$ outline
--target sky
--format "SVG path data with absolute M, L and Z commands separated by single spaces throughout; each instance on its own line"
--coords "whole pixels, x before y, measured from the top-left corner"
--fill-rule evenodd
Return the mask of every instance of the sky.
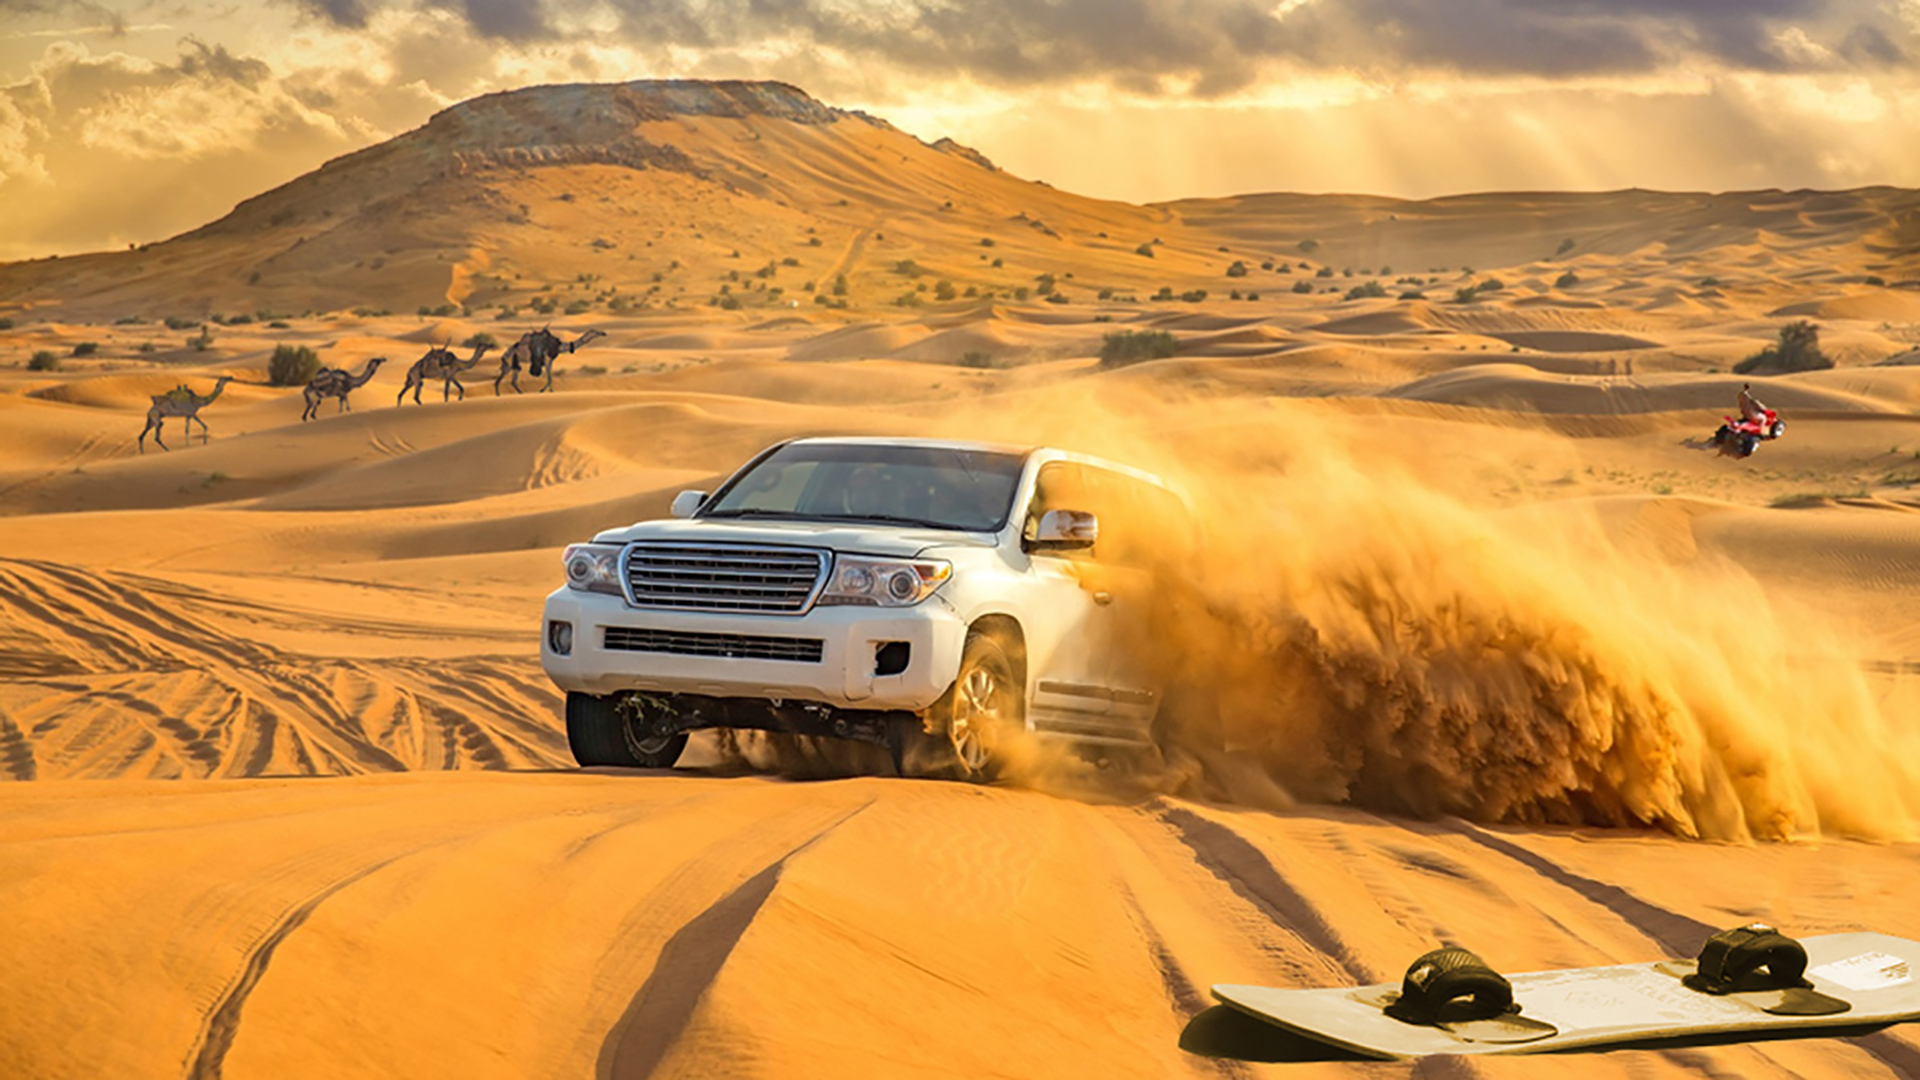
M 928 141 L 950 135 L 1011 172 L 1081 194 L 1140 202 L 1263 191 L 1354 192 L 1417 198 L 1471 191 L 1920 187 L 1920 0 L 363 0 L 0 0 L 0 260 L 126 247 L 187 231 L 332 158 L 412 129 L 440 109 L 482 93 L 544 83 L 670 78 L 767 78 L 793 83 L 832 106 L 865 109 Z

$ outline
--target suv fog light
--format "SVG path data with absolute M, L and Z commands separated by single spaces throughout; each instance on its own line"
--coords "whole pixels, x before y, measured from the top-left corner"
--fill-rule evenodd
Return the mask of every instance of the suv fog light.
M 573 641 L 573 625 L 569 621 L 549 620 L 547 639 L 551 653 L 562 656 L 570 655 Z
M 907 669 L 910 659 L 910 643 L 903 641 L 880 642 L 876 649 L 875 676 L 885 676 L 898 675 Z

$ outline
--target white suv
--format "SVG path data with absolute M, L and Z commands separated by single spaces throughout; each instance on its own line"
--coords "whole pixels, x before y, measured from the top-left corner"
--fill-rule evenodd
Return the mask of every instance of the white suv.
M 543 668 L 566 695 L 567 734 L 580 764 L 670 767 L 698 728 L 756 729 L 863 740 L 888 747 L 899 770 L 909 746 L 926 746 L 970 779 L 990 776 L 1015 733 L 1121 746 L 1146 746 L 1174 660 L 1154 639 L 1171 615 L 1171 590 L 1159 587 L 1153 567 L 1178 563 L 1191 531 L 1185 502 L 1153 475 L 1061 450 L 926 440 L 835 438 L 791 440 L 762 451 L 713 493 L 683 491 L 673 504 L 673 517 L 608 531 L 565 552 L 566 583 L 546 600 Z

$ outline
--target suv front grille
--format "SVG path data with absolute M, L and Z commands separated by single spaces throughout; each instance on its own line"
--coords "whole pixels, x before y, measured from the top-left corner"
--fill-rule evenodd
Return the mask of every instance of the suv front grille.
M 720 612 L 782 614 L 803 612 L 824 581 L 828 560 L 825 552 L 814 549 L 713 544 L 635 543 L 628 548 L 626 570 L 630 601 L 634 606 Z
M 661 653 L 696 656 L 820 663 L 823 655 L 823 640 L 815 638 L 796 638 L 718 633 L 683 632 L 641 628 L 608 626 L 604 628 L 604 647 L 610 650 Z

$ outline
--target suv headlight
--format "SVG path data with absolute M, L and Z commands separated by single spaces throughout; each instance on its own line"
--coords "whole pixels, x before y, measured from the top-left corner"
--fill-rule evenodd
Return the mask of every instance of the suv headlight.
M 618 570 L 622 545 L 588 543 L 570 545 L 565 550 L 563 561 L 568 586 L 576 590 L 605 593 L 618 596 L 625 596 Z
M 820 605 L 861 605 L 891 607 L 914 606 L 932 594 L 952 575 L 951 563 L 939 560 L 908 560 L 839 556 L 835 562 L 832 579 L 817 601 Z

